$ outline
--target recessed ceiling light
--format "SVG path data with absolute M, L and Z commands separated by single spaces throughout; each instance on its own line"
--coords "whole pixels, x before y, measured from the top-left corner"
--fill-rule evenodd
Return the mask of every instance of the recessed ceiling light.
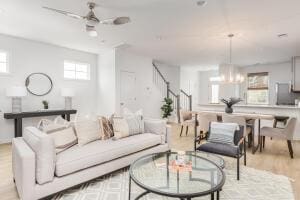
M 203 7 L 201 6 L 205 6 L 207 3 L 207 1 L 201 0 L 200 0 L 198 2 L 197 0 L 197 5 Z
M 286 33 L 282 33 L 284 34 L 280 34 L 276 35 L 280 38 L 283 38 L 288 37 L 288 34 Z

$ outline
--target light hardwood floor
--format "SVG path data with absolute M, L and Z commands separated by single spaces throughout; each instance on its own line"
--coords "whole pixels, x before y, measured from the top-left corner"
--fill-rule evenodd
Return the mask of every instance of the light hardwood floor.
M 294 159 L 290 159 L 286 142 L 282 141 L 278 141 L 266 139 L 266 146 L 262 153 L 258 152 L 253 156 L 250 151 L 248 152 L 247 163 L 247 167 L 252 167 L 257 169 L 270 171 L 276 174 L 280 174 L 289 177 L 294 180 L 292 183 L 296 200 L 300 200 L 300 143 L 293 143 L 294 151 Z M 11 144 L 2 144 L 0 147 L 0 200 L 14 200 L 19 199 L 12 179 L 11 160 Z M 177 125 L 173 125 L 172 128 L 171 145 L 172 149 L 181 150 L 193 150 L 193 130 L 190 130 L 186 137 L 184 133 L 182 137 L 179 137 L 179 128 Z

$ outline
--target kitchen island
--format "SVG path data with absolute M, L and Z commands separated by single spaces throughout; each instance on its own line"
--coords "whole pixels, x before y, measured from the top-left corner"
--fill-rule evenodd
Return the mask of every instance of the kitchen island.
M 291 105 L 253 105 L 237 104 L 239 105 L 234 105 L 233 108 L 234 112 L 252 113 L 259 114 L 268 114 L 273 115 L 284 116 L 295 117 L 297 120 L 297 124 L 295 130 L 294 136 L 294 140 L 300 140 L 300 107 Z M 193 110 L 198 111 L 224 111 L 226 105 L 222 104 L 198 104 L 196 108 Z M 261 123 L 261 127 L 266 126 L 272 127 L 273 125 L 273 120 L 262 120 Z M 258 132 L 257 127 L 259 126 L 256 126 L 256 128 L 255 132 Z

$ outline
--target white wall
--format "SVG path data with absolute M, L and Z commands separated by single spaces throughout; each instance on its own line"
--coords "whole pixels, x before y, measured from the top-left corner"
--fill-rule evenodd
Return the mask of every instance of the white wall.
M 153 73 L 152 58 L 134 54 L 130 52 L 125 49 L 117 49 L 115 53 L 116 57 L 115 59 L 116 71 L 116 109 L 117 113 L 120 113 L 120 74 L 122 70 L 130 72 L 134 72 L 136 76 L 136 109 L 143 109 L 145 117 L 151 117 L 156 118 L 161 117 L 161 113 L 160 108 L 162 104 L 163 97 L 160 91 L 157 87 L 153 82 Z M 180 79 L 180 72 L 179 67 L 173 66 L 161 65 L 163 66 L 158 65 L 159 68 L 166 77 L 167 80 L 170 81 L 171 86 L 175 91 L 179 91 Z
M 19 85 L 24 85 L 26 77 L 31 73 L 36 72 L 42 72 L 48 74 L 52 79 L 54 86 L 50 94 L 42 97 L 39 97 L 28 94 L 28 96 L 23 99 L 23 111 L 29 111 L 41 109 L 42 107 L 41 100 L 48 100 L 50 103 L 50 109 L 57 109 L 64 108 L 64 99 L 60 95 L 60 89 L 63 87 L 75 88 L 76 94 L 73 100 L 73 108 L 78 110 L 81 113 L 95 113 L 96 111 L 95 107 L 97 103 L 96 94 L 97 55 L 78 51 L 29 40 L 2 35 L 0 35 L 0 49 L 4 50 L 9 52 L 9 59 L 10 75 L 0 75 L 0 108 L 2 112 L 0 119 L 0 143 L 9 142 L 14 135 L 13 120 L 5 120 L 2 116 L 4 112 L 11 112 L 11 100 L 6 96 L 5 91 L 7 87 Z M 78 61 L 88 63 L 91 65 L 91 81 L 75 81 L 65 80 L 63 77 L 63 62 L 65 59 Z M 39 119 L 35 118 L 23 119 L 23 127 L 30 125 L 36 125 Z
M 285 63 L 273 64 L 259 65 L 246 67 L 242 67 L 241 73 L 247 78 L 247 73 L 264 72 L 269 72 L 269 104 L 273 105 L 276 104 L 276 95 L 275 86 L 277 82 L 283 82 L 287 83 L 291 81 L 292 74 L 291 69 L 291 65 L 290 61 Z M 210 103 L 210 83 L 209 78 L 214 76 L 218 76 L 218 71 L 215 70 L 211 71 L 198 71 L 199 77 L 199 89 L 197 94 L 199 95 L 199 104 L 205 104 Z M 247 91 L 247 83 L 246 81 L 240 85 L 228 84 L 220 84 L 220 91 L 219 96 L 220 98 L 239 97 L 243 99 L 246 97 L 245 94 Z
M 198 74 L 198 81 L 199 87 L 198 94 L 194 94 L 197 95 L 198 95 L 198 103 L 201 104 L 207 104 L 211 102 L 211 100 L 210 94 L 211 94 L 210 87 L 211 89 L 210 81 L 210 77 L 213 77 L 218 76 L 218 71 L 214 70 L 210 71 L 199 71 Z
M 242 73 L 247 77 L 247 73 L 262 72 L 268 72 L 269 74 L 269 104 L 273 105 L 276 104 L 276 95 L 275 86 L 277 82 L 281 82 L 286 83 L 290 82 L 292 79 L 291 63 L 290 62 L 285 62 L 287 63 L 261 65 L 246 67 L 242 68 Z M 244 94 L 247 90 L 247 85 L 245 81 L 241 86 L 241 97 L 244 97 Z
M 190 95 L 192 95 L 192 108 L 195 108 L 197 105 L 199 101 L 199 81 L 198 72 L 190 69 L 186 69 L 183 67 L 181 67 L 180 70 L 180 89 L 181 89 L 186 92 Z
M 115 64 L 115 50 L 110 50 L 112 51 L 107 51 L 107 52 L 98 56 L 98 74 L 97 89 L 98 109 L 98 114 L 105 115 L 103 116 L 108 116 L 116 112 L 116 100 L 115 102 L 116 96 L 116 80 L 115 73 L 116 75 Z

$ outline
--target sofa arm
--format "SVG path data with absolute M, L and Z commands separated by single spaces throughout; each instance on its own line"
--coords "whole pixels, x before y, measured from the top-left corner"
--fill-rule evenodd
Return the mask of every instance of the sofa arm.
M 163 143 L 167 143 L 169 144 L 170 142 L 171 126 L 167 125 L 166 121 L 165 120 L 157 119 L 145 119 L 144 122 L 144 126 L 145 132 L 149 133 L 153 133 L 158 135 L 162 135 L 163 137 Z
M 15 182 L 19 195 L 22 200 L 31 200 L 35 199 L 34 196 L 34 189 L 36 180 L 35 175 L 35 154 L 22 138 L 14 138 L 12 141 L 12 162 L 13 174 Z

